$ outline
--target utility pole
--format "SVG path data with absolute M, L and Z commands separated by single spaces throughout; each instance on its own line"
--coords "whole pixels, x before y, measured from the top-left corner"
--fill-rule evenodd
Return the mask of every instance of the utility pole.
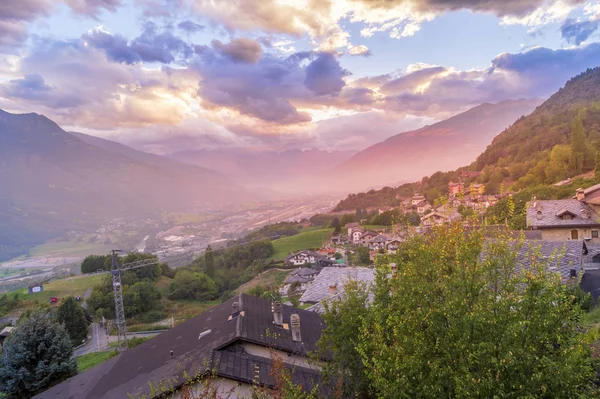
M 115 305 L 116 323 L 118 338 L 117 350 L 120 352 L 127 350 L 127 334 L 122 292 L 121 275 L 121 269 L 118 260 L 117 250 L 112 250 L 112 259 L 111 270 L 113 281 L 113 286 L 115 301 Z

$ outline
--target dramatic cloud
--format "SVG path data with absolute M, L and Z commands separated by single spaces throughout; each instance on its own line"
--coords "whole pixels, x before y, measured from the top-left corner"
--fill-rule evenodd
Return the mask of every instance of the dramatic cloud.
M 318 95 L 337 95 L 345 85 L 343 77 L 349 75 L 349 72 L 343 69 L 333 55 L 329 53 L 321 53 L 315 60 L 310 63 L 306 69 L 305 86 Z
M 445 13 L 465 9 L 475 12 L 490 13 L 502 18 L 502 24 L 509 25 L 519 24 L 529 26 L 533 30 L 546 24 L 564 21 L 576 5 L 582 4 L 584 0 L 405 0 L 392 1 L 386 0 L 301 0 L 294 2 L 283 0 L 232 0 L 220 2 L 209 0 L 197 0 L 192 3 L 199 13 L 219 22 L 230 31 L 245 31 L 250 32 L 261 30 L 270 33 L 281 33 L 299 37 L 307 34 L 316 49 L 323 51 L 332 51 L 346 47 L 353 49 L 348 33 L 343 27 L 343 22 L 361 23 L 366 26 L 360 31 L 363 37 L 371 37 L 377 32 L 388 32 L 391 37 L 399 39 L 412 36 L 420 30 L 421 24 Z M 366 54 L 366 50 L 356 46 L 361 49 L 354 50 L 353 55 Z
M 350 55 L 357 56 L 369 56 L 372 54 L 371 53 L 367 46 L 361 45 L 356 46 L 350 45 L 348 47 L 348 52 Z
M 562 37 L 566 39 L 569 43 L 573 43 L 579 45 L 586 40 L 599 28 L 600 24 L 600 20 L 577 21 L 572 19 L 568 19 L 561 28 Z
M 110 62 L 104 53 L 79 41 L 69 42 L 46 40 L 37 40 L 34 45 L 31 54 L 22 60 L 19 65 L 19 72 L 23 77 L 0 84 L 0 97 L 4 97 L 5 101 L 12 101 L 11 108 L 44 113 L 65 126 L 82 126 L 91 129 L 109 129 L 156 124 L 176 124 L 182 121 L 191 104 L 195 101 L 195 92 L 193 88 L 197 78 L 165 70 L 152 70 L 136 65 L 129 65 Z
M 196 33 L 204 30 L 206 28 L 202 25 L 201 25 L 189 20 L 188 20 L 181 22 L 176 26 L 180 29 L 188 33 Z
M 147 62 L 158 62 L 168 64 L 175 61 L 178 57 L 185 58 L 189 57 L 193 52 L 192 46 L 174 35 L 171 30 L 165 30 L 159 33 L 156 24 L 149 22 L 144 25 L 144 29 L 141 35 L 130 42 L 121 35 L 113 35 L 101 29 L 96 29 L 83 35 L 82 38 L 86 43 L 105 52 L 109 58 L 115 61 L 130 64 L 142 61 Z
M 193 67 L 202 77 L 199 89 L 200 97 L 214 107 L 234 109 L 244 115 L 248 115 L 264 121 L 283 125 L 307 122 L 312 119 L 308 113 L 298 111 L 294 103 L 309 107 L 327 103 L 331 97 L 337 96 L 345 84 L 343 78 L 349 74 L 340 66 L 338 61 L 332 54 L 307 52 L 294 54 L 285 58 L 281 58 L 266 54 L 254 63 L 246 62 L 239 62 L 231 57 L 231 52 L 223 52 L 223 46 L 213 42 L 214 48 L 199 46 L 196 50 L 200 57 Z M 308 65 L 302 66 L 309 61 Z
M 234 39 L 229 43 L 225 44 L 215 39 L 212 43 L 213 47 L 215 48 L 235 62 L 254 63 L 258 62 L 262 55 L 262 47 L 260 43 L 254 40 L 246 38 L 237 38 L 239 39 Z
M 4 87 L 0 88 L 0 94 L 5 97 L 18 98 L 28 100 L 35 102 L 43 102 L 49 99 L 49 95 L 52 89 L 46 84 L 42 76 L 35 74 L 28 74 L 22 79 L 18 79 L 10 80 Z
M 28 37 L 28 28 L 30 24 L 41 17 L 48 16 L 54 7 L 63 2 L 60 0 L 0 0 L 0 52 L 12 53 L 26 41 Z M 95 17 L 102 10 L 115 11 L 121 3 L 121 0 L 64 0 L 74 14 Z
M 120 6 L 122 5 L 122 0 L 66 0 L 67 5 L 69 5 L 74 13 L 91 16 L 95 16 L 103 9 L 113 12 Z
M 28 36 L 27 29 L 28 24 L 41 16 L 48 14 L 52 6 L 52 0 L 4 0 L 0 2 L 0 52 L 3 49 L 7 50 L 20 45 L 26 41 Z

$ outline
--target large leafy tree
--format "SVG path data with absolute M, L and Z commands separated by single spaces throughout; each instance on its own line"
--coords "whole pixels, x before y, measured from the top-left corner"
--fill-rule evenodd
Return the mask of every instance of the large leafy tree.
M 171 286 L 171 292 L 168 298 L 175 299 L 184 299 L 207 300 L 215 299 L 218 295 L 218 289 L 214 282 L 210 277 L 203 273 L 198 273 L 187 270 L 182 270 L 177 273 Z
M 341 303 L 330 307 L 326 314 L 327 329 L 321 346 L 334 354 L 334 362 L 328 367 L 339 370 L 341 375 L 351 375 L 354 379 L 340 397 L 414 398 L 495 397 L 545 397 L 560 398 L 583 397 L 588 395 L 593 374 L 590 349 L 578 329 L 582 312 L 558 277 L 548 271 L 547 264 L 533 250 L 528 254 L 532 265 L 525 269 L 520 268 L 517 259 L 517 249 L 522 243 L 500 237 L 484 242 L 481 232 L 464 230 L 458 225 L 437 228 L 427 235 L 410 238 L 397 253 L 387 258 L 398 264 L 396 273 L 385 265 L 378 265 L 376 281 L 369 293 L 370 303 L 362 309 L 358 309 L 365 300 L 359 292 L 347 291 L 345 300 L 350 302 L 351 308 Z
M 0 392 L 4 392 L 11 398 L 29 398 L 74 375 L 77 371 L 77 365 L 73 355 L 73 348 L 69 336 L 64 327 L 56 322 L 52 313 L 39 311 L 34 313 L 17 327 L 5 342 L 3 349 L 3 355 L 0 361 Z
M 110 255 L 105 256 L 93 255 L 88 255 L 83 261 L 81 265 L 81 273 L 92 273 L 103 270 L 110 270 L 111 263 L 111 259 Z
M 88 330 L 88 326 L 84 315 L 83 310 L 73 297 L 70 296 L 65 299 L 58 308 L 56 314 L 56 318 L 59 323 L 64 325 L 74 347 L 80 345 L 87 336 Z

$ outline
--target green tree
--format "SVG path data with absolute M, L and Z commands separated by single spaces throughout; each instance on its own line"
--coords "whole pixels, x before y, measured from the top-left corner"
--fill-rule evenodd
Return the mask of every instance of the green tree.
M 356 248 L 357 262 L 359 264 L 366 265 L 370 264 L 370 252 L 368 248 L 361 246 L 360 246 Z
M 83 340 L 87 337 L 88 331 L 88 325 L 85 319 L 83 311 L 81 307 L 72 296 L 68 296 L 61 304 L 58 308 L 56 314 L 56 319 L 59 323 L 64 325 L 73 345 L 75 347 L 81 344 Z
M 99 270 L 110 270 L 110 256 L 88 255 L 83 261 L 81 265 L 81 272 L 85 274 L 86 273 L 93 273 Z
M 485 242 L 485 251 L 482 257 L 484 237 L 478 230 L 466 231 L 458 224 L 433 229 L 429 235 L 410 237 L 390 260 L 397 264 L 397 271 L 391 279 L 388 265 L 379 264 L 376 279 L 370 294 L 372 299 L 367 312 L 354 309 L 348 316 L 327 309 L 325 318 L 331 321 L 335 315 L 338 320 L 327 326 L 330 338 L 321 344 L 334 353 L 343 351 L 352 355 L 352 348 L 342 348 L 342 337 L 356 349 L 362 361 L 352 372 L 353 376 L 366 376 L 367 381 L 360 384 L 369 388 L 370 397 L 384 398 L 527 397 L 549 397 L 556 398 L 589 397 L 593 376 L 591 349 L 579 331 L 582 312 L 558 276 L 549 271 L 548 264 L 533 249 L 528 255 L 530 266 L 524 270 L 517 264 L 517 252 L 523 243 L 499 236 Z M 347 358 L 335 358 L 332 367 L 347 371 Z M 354 307 L 365 299 L 353 297 Z M 356 314 L 362 322 L 360 328 L 356 328 Z M 357 332 L 355 336 L 349 335 L 350 328 Z
M 331 227 L 334 229 L 333 234 L 335 235 L 339 235 L 341 232 L 341 225 L 339 220 L 336 216 L 332 221 L 331 223 Z
M 171 299 L 192 299 L 205 301 L 215 299 L 218 295 L 218 290 L 216 285 L 210 277 L 203 273 L 198 273 L 187 270 L 181 270 L 176 275 L 171 286 L 171 292 L 168 297 Z
M 10 398 L 29 398 L 76 374 L 77 370 L 77 365 L 73 355 L 73 347 L 65 328 L 56 322 L 51 313 L 38 311 L 33 313 L 28 319 L 20 323 L 5 342 L 3 349 L 3 355 L 0 361 L 0 392 L 4 392 Z
M 130 317 L 155 310 L 162 310 L 162 305 L 160 301 L 161 297 L 161 294 L 157 287 L 152 283 L 147 281 L 142 281 L 124 289 L 123 296 L 123 300 L 126 316 Z
M 370 390 L 370 381 L 363 364 L 362 357 L 358 349 L 361 339 L 358 333 L 362 328 L 363 322 L 369 318 L 368 301 L 369 293 L 366 286 L 356 281 L 349 281 L 344 287 L 344 292 L 341 300 L 330 302 L 325 302 L 325 313 L 323 317 L 326 326 L 318 343 L 319 349 L 316 353 L 317 357 L 324 358 L 332 357 L 333 361 L 325 363 L 322 370 L 322 381 L 326 387 L 335 387 L 339 393 L 338 397 L 351 398 L 368 398 Z
M 581 118 L 577 117 L 573 120 L 571 139 L 571 150 L 570 167 L 572 172 L 576 175 L 580 174 L 584 172 L 585 161 L 587 148 L 585 132 Z
M 595 164 L 594 175 L 596 179 L 596 180 L 600 180 L 600 151 L 597 151 L 595 157 Z
M 213 252 L 212 247 L 208 245 L 205 252 L 204 258 L 204 262 L 205 274 L 212 278 L 214 277 L 215 268 Z

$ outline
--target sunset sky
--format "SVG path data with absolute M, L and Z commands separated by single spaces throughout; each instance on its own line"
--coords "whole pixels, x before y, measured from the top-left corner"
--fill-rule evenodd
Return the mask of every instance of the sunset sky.
M 1 0 L 0 5 L 0 108 L 12 112 L 33 112 L 45 114 L 65 128 L 117 140 L 148 151 L 168 153 L 186 149 L 234 149 L 275 150 L 316 148 L 330 150 L 358 150 L 398 133 L 440 120 L 481 103 L 549 96 L 573 76 L 600 63 L 600 1 L 505 0 L 9 0 Z

